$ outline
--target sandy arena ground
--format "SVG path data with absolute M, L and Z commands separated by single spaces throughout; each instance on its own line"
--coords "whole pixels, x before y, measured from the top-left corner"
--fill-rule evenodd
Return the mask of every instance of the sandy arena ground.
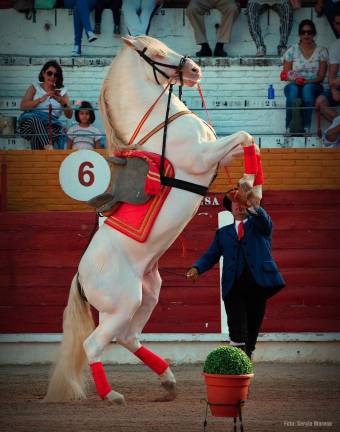
M 202 365 L 181 365 L 172 367 L 178 382 L 179 397 L 173 402 L 153 402 L 162 392 L 157 379 L 144 365 L 106 366 L 111 386 L 126 396 L 127 406 L 118 407 L 102 401 L 97 397 L 92 386 L 90 395 L 87 400 L 68 403 L 42 403 L 48 380 L 49 366 L 0 366 L 0 432 L 100 432 L 104 431 L 117 432 L 194 432 L 203 431 L 205 403 L 200 400 L 205 397 L 205 388 L 201 374 Z M 340 365 L 256 363 L 255 368 L 255 377 L 250 388 L 250 397 L 243 412 L 245 432 L 251 432 L 340 431 Z M 212 417 L 209 413 L 208 419 L 207 432 L 233 431 L 233 419 Z

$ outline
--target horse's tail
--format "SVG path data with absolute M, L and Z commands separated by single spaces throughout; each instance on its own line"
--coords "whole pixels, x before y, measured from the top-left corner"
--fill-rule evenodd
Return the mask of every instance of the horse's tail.
M 65 309 L 63 317 L 63 338 L 58 356 L 44 401 L 49 402 L 59 402 L 77 399 L 82 399 L 86 397 L 84 377 L 83 376 L 83 370 L 86 358 L 85 352 L 83 346 L 84 341 L 95 328 L 89 304 L 81 297 L 78 287 L 78 274 L 76 274 L 72 280 L 67 307 Z
M 105 131 L 107 143 L 107 147 L 109 151 L 110 156 L 113 156 L 114 151 L 127 147 L 127 145 L 117 136 L 114 128 L 112 122 L 106 101 L 106 96 L 108 81 L 106 78 L 101 88 L 99 99 L 99 109 L 102 121 Z

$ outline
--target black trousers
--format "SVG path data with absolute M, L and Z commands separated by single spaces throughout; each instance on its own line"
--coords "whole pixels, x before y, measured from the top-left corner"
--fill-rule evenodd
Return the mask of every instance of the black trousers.
M 120 11 L 122 4 L 122 0 L 97 0 L 96 6 L 95 9 L 95 23 L 101 23 L 102 14 L 104 9 L 107 8 L 112 10 L 113 18 L 114 25 L 115 25 L 119 26 L 120 22 Z
M 255 349 L 256 342 L 265 312 L 267 297 L 263 288 L 257 285 L 248 269 L 246 269 L 238 280 L 236 280 L 231 290 L 228 294 L 224 301 L 229 331 L 230 341 L 246 345 L 246 353 L 250 356 Z

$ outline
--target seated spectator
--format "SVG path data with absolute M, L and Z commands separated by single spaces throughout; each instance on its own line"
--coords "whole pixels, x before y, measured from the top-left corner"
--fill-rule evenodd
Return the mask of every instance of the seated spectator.
M 319 17 L 325 14 L 328 21 L 333 31 L 336 38 L 339 38 L 339 33 L 334 24 L 334 16 L 340 13 L 340 1 L 338 0 L 317 0 L 317 1 L 314 8 L 317 15 Z
M 70 127 L 67 133 L 68 137 L 67 148 L 79 150 L 80 149 L 88 149 L 92 150 L 95 149 L 100 148 L 100 142 L 101 134 L 99 130 L 92 125 L 95 120 L 95 114 L 92 106 L 89 102 L 85 101 L 81 101 L 79 105 L 75 108 L 75 118 L 78 124 Z
M 83 30 L 85 29 L 86 35 L 87 33 L 88 42 L 94 42 L 97 38 L 92 29 L 90 21 L 90 12 L 94 9 L 96 4 L 96 0 L 64 0 L 64 7 L 66 8 L 73 9 L 74 35 L 74 47 L 72 52 L 72 56 L 81 56 L 81 49 Z
M 280 40 L 277 49 L 278 55 L 282 56 L 287 49 L 288 38 L 292 28 L 293 20 L 293 8 L 289 0 L 249 0 L 247 6 L 247 13 L 249 29 L 251 36 L 255 43 L 257 50 L 256 56 L 266 56 L 266 47 L 263 40 L 260 23 L 260 16 L 269 9 L 271 9 L 279 15 L 280 21 Z
M 299 25 L 299 32 L 300 42 L 294 45 L 285 52 L 284 59 L 283 73 L 286 74 L 286 78 L 289 82 L 284 89 L 284 93 L 286 97 L 286 129 L 291 128 L 291 123 L 298 124 L 295 117 L 300 116 L 302 111 L 302 129 L 289 132 L 304 133 L 310 133 L 311 126 L 312 112 L 316 98 L 322 93 L 323 89 L 322 83 L 326 74 L 328 57 L 328 53 L 326 48 L 317 46 L 314 40 L 316 33 L 316 29 L 312 20 L 302 20 Z M 298 110 L 299 109 L 292 110 L 291 107 L 300 105 L 308 109 Z
M 122 6 L 122 0 L 97 0 L 95 8 L 95 24 L 94 33 L 100 36 L 101 32 L 101 22 L 103 10 L 106 8 L 111 9 L 113 17 L 113 33 L 117 35 L 120 34 L 120 10 Z
M 335 117 L 332 123 L 328 129 L 324 132 L 323 137 L 323 144 L 328 147 L 330 146 L 335 147 L 340 147 L 340 115 L 336 116 L 338 117 Z
M 66 90 L 63 86 L 63 73 L 59 64 L 55 60 L 46 62 L 40 71 L 38 79 L 40 81 L 29 86 L 20 104 L 20 109 L 26 111 L 19 116 L 19 134 L 30 142 L 31 149 L 35 150 L 52 149 L 54 144 L 57 147 L 61 137 L 63 126 L 59 119 L 60 116 L 63 112 L 67 118 L 72 118 L 72 110 L 69 104 L 69 97 Z
M 328 75 L 329 89 L 325 91 L 322 95 L 317 98 L 316 103 L 316 107 L 327 120 L 331 121 L 337 116 L 337 112 L 329 107 L 339 106 L 340 104 L 340 39 L 336 39 L 332 44 L 329 50 L 329 58 Z M 337 34 L 340 35 L 340 11 L 334 16 L 334 26 L 337 31 Z
M 213 55 L 217 57 L 227 57 L 227 53 L 224 49 L 224 44 L 229 42 L 233 24 L 239 13 L 240 9 L 240 5 L 238 1 L 230 0 L 191 0 L 187 8 L 187 16 L 193 28 L 196 44 L 201 45 L 201 49 L 196 54 L 196 56 L 201 57 L 212 56 L 212 51 L 208 43 L 204 18 L 204 14 L 215 8 L 219 10 L 221 14 L 221 22 L 217 34 L 217 41 Z
M 123 0 L 122 6 L 122 10 L 124 17 L 124 19 L 129 35 L 134 36 L 144 35 L 148 35 L 149 33 L 152 18 L 160 6 L 162 5 L 163 1 L 159 0 Z

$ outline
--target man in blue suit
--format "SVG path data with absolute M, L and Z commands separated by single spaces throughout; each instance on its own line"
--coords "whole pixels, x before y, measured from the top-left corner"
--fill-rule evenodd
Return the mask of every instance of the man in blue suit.
M 217 230 L 213 241 L 206 253 L 201 256 L 187 272 L 187 278 L 195 281 L 199 275 L 213 267 L 223 255 L 222 284 L 222 295 L 227 315 L 230 340 L 230 344 L 240 347 L 251 357 L 254 350 L 259 332 L 265 312 L 266 300 L 284 287 L 285 283 L 271 254 L 271 244 L 272 222 L 270 217 L 263 208 L 257 205 L 248 208 L 244 205 L 225 196 L 223 200 L 224 207 L 234 215 L 234 224 L 225 226 Z

